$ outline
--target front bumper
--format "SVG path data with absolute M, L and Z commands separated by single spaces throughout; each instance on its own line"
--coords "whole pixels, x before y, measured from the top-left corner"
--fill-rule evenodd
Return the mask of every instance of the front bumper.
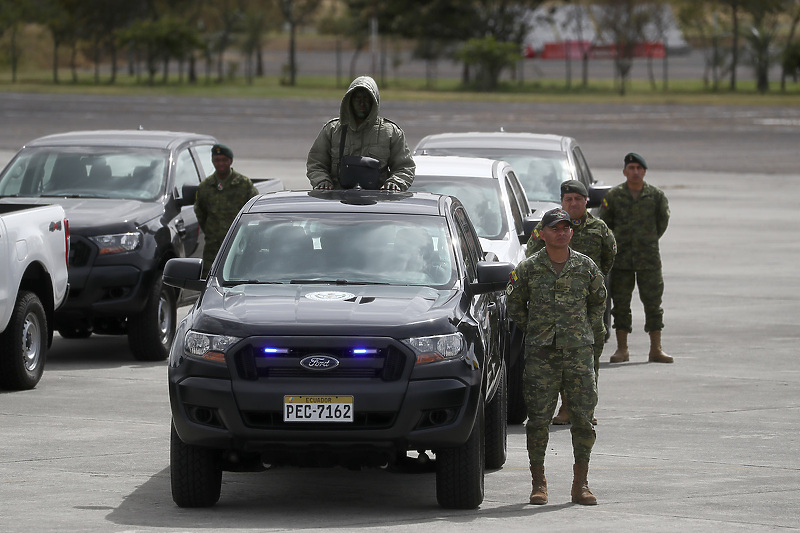
M 415 368 L 412 353 L 402 353 L 405 361 L 400 372 L 388 379 L 384 374 L 366 378 L 345 373 L 339 377 L 302 376 L 302 370 L 274 377 L 259 369 L 257 378 L 242 379 L 242 366 L 239 360 L 228 360 L 228 369 L 201 361 L 187 358 L 169 369 L 169 390 L 174 425 L 181 439 L 189 444 L 227 450 L 259 453 L 268 458 L 273 455 L 303 456 L 325 450 L 370 449 L 395 454 L 407 451 L 459 446 L 466 441 L 473 427 L 481 398 L 482 374 L 459 360 L 434 363 Z M 325 423 L 309 422 L 283 422 L 283 397 L 294 395 L 349 395 L 354 397 L 354 421 Z M 373 345 L 390 345 L 399 352 L 399 344 L 392 340 L 370 339 Z

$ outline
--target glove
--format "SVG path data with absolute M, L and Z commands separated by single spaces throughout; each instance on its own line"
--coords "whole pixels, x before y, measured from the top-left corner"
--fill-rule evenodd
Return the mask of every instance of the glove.
M 382 190 L 395 191 L 401 191 L 401 189 L 399 185 L 394 182 L 388 181 L 382 185 L 380 189 Z

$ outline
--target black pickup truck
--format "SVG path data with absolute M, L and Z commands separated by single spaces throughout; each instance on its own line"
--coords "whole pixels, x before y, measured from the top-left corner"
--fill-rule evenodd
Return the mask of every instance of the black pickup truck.
M 500 468 L 506 460 L 507 365 L 508 332 L 502 299 L 513 264 L 485 260 L 479 240 L 462 204 L 455 198 L 428 193 L 349 191 L 276 192 L 255 198 L 245 206 L 229 232 L 206 281 L 200 278 L 202 259 L 173 259 L 165 265 L 164 283 L 204 291 L 180 326 L 169 359 L 169 388 L 173 420 L 170 462 L 173 500 L 181 507 L 213 506 L 220 497 L 222 470 L 263 470 L 265 466 L 296 466 L 397 467 L 435 453 L 437 501 L 445 508 L 476 508 L 484 498 L 484 468 Z
M 202 256 L 203 240 L 192 206 L 197 187 L 202 179 L 213 172 L 210 150 L 216 139 L 207 135 L 166 131 L 114 130 L 110 131 L 81 131 L 45 136 L 26 144 L 0 174 L 0 197 L 23 197 L 29 202 L 62 205 L 70 221 L 69 298 L 55 314 L 56 329 L 63 338 L 85 338 L 94 333 L 127 334 L 133 355 L 140 360 L 162 360 L 167 358 L 177 323 L 176 306 L 194 296 L 161 284 L 163 266 L 170 258 Z M 284 188 L 279 180 L 263 180 L 255 184 L 264 192 Z

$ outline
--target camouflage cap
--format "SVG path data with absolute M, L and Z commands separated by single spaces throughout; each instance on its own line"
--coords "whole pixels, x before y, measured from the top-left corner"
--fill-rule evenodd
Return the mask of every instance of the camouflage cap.
M 231 159 L 233 159 L 233 151 L 227 146 L 223 144 L 214 144 L 211 150 L 212 156 L 217 155 L 222 155 L 226 156 Z
M 624 160 L 624 167 L 631 163 L 636 163 L 640 164 L 643 168 L 648 169 L 647 165 L 643 157 L 636 153 L 631 152 L 625 155 Z
M 561 193 L 561 197 L 569 193 L 577 193 L 585 197 L 589 196 L 588 192 L 584 184 L 577 180 L 567 180 L 569 181 L 562 182 L 560 186 Z
M 555 208 L 545 213 L 541 221 L 542 227 L 552 227 L 556 225 L 561 222 L 568 222 L 571 226 L 573 225 L 570 218 L 569 214 L 564 210 L 560 208 Z

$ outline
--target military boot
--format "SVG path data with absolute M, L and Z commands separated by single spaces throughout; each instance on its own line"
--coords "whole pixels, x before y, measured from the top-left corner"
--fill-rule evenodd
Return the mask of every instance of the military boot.
M 553 419 L 552 422 L 555 425 L 566 425 L 570 423 L 569 412 L 565 404 L 564 394 L 565 393 L 561 392 L 561 404 L 557 414 Z
M 625 362 L 629 361 L 629 353 L 627 341 L 628 333 L 627 331 L 620 329 L 616 329 L 617 349 L 614 354 L 610 358 L 610 362 L 613 363 Z
M 544 465 L 531 466 L 530 469 L 532 476 L 532 491 L 529 500 L 531 504 L 538 505 L 542 505 L 547 503 L 547 484 L 544 472 Z
M 649 362 L 668 363 L 673 363 L 674 358 L 663 352 L 661 345 L 661 331 L 649 331 L 650 341 Z
M 573 482 L 571 492 L 571 502 L 583 505 L 597 505 L 597 500 L 588 487 L 587 475 L 588 477 L 588 462 L 586 463 L 576 463 L 573 468 L 574 474 Z

